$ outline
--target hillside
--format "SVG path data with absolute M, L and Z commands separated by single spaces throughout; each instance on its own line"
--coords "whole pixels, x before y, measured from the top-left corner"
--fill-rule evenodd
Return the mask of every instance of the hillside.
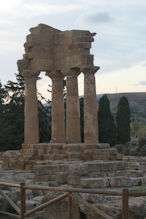
M 136 119 L 141 121 L 146 122 L 146 92 L 139 92 L 135 93 L 125 93 L 107 94 L 107 95 L 110 101 L 111 110 L 113 114 L 115 114 L 117 110 L 117 106 L 120 98 L 123 96 L 127 97 L 128 100 L 130 105 L 131 113 L 131 120 L 135 120 Z M 99 99 L 101 96 L 102 95 L 97 95 L 97 99 Z

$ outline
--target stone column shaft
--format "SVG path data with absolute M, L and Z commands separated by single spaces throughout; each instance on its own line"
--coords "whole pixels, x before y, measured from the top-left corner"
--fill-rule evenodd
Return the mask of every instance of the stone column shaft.
M 27 144 L 34 144 L 39 143 L 39 129 L 38 112 L 38 105 L 37 98 L 36 83 L 36 79 L 38 78 L 31 76 L 33 77 L 24 77 L 25 79 L 25 116 L 24 133 L 24 143 Z
M 65 141 L 65 123 L 64 106 L 63 88 L 63 77 L 53 77 L 52 80 L 52 107 L 51 111 L 52 121 L 52 142 L 57 143 L 64 143 Z
M 67 94 L 66 111 L 66 142 L 69 143 L 80 143 L 81 141 L 80 124 L 80 107 L 78 93 L 78 89 L 77 76 L 72 75 L 67 77 Z
M 84 74 L 84 139 L 85 143 L 98 143 L 98 120 L 97 107 L 96 92 L 95 79 L 94 72 L 89 72 Z

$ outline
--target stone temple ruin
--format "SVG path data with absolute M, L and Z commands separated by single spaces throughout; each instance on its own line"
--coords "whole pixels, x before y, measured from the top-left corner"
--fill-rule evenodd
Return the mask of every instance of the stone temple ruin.
M 93 65 L 93 55 L 90 54 L 91 42 L 93 42 L 95 33 L 91 33 L 88 31 L 75 30 L 67 31 L 61 31 L 40 23 L 37 27 L 30 29 L 30 33 L 27 37 L 24 45 L 25 49 L 25 53 L 22 60 L 18 60 L 18 67 L 19 73 L 25 78 L 25 132 L 24 143 L 20 152 L 6 153 L 4 160 L 9 160 L 9 167 L 13 169 L 22 169 L 29 170 L 34 169 L 35 177 L 35 181 L 40 182 L 47 182 L 53 186 L 65 184 L 87 188 L 134 186 L 146 184 L 146 178 L 144 172 L 137 163 L 127 162 L 123 156 L 117 152 L 116 148 L 110 148 L 109 144 L 99 143 L 98 138 L 97 105 L 96 98 L 95 79 L 94 74 L 100 68 Z M 39 132 L 36 81 L 41 71 L 45 71 L 47 76 L 52 79 L 52 138 L 51 143 L 39 143 Z M 78 90 L 77 77 L 81 72 L 84 73 L 84 143 L 81 143 L 80 122 L 80 116 Z M 65 126 L 63 91 L 63 78 L 67 77 L 67 91 L 66 114 L 66 124 Z
M 80 126 L 80 120 L 79 103 L 78 90 L 77 77 L 82 71 L 85 76 L 85 80 L 84 84 L 85 88 L 85 95 L 84 93 L 85 101 L 84 105 L 85 119 L 85 143 L 98 143 L 97 113 L 95 83 L 94 73 L 100 68 L 93 65 L 93 55 L 90 54 L 91 42 L 94 41 L 93 37 L 95 34 L 88 31 L 81 31 L 77 30 L 67 31 L 60 31 L 46 25 L 41 24 L 36 27 L 30 29 L 31 34 L 27 36 L 26 44 L 24 44 L 25 52 L 23 60 L 18 60 L 18 69 L 20 74 L 24 77 L 26 86 L 25 107 L 25 137 L 24 144 L 35 144 L 39 143 L 38 112 L 36 86 L 36 80 L 41 71 L 45 71 L 47 76 L 52 79 L 52 143 L 81 143 Z M 63 78 L 67 76 L 67 98 L 66 129 L 65 131 L 64 112 L 63 87 Z
M 88 31 L 75 30 L 67 31 L 61 31 L 40 23 L 37 27 L 29 29 L 31 33 L 27 36 L 26 42 L 24 45 L 25 49 L 25 53 L 22 60 L 18 60 L 18 68 L 20 75 L 24 76 L 25 82 L 25 124 L 24 143 L 22 147 L 22 156 L 25 158 L 21 160 L 22 164 L 22 168 L 29 168 L 34 165 L 35 162 L 31 163 L 32 160 L 38 162 L 38 160 L 77 160 L 75 159 L 84 160 L 105 159 L 109 159 L 111 156 L 121 158 L 121 156 L 114 150 L 109 148 L 109 144 L 99 144 L 98 141 L 97 100 L 96 102 L 95 73 L 100 68 L 93 65 L 93 55 L 90 54 L 91 42 L 93 42 L 95 33 L 91 33 Z M 38 112 L 37 100 L 36 81 L 41 71 L 45 71 L 46 75 L 52 79 L 52 111 L 51 115 L 52 127 L 52 139 L 50 144 L 39 144 L 39 135 Z M 84 73 L 84 136 L 85 142 L 81 144 L 80 121 L 80 114 L 77 77 L 81 72 Z M 67 77 L 67 90 L 66 113 L 66 125 L 65 123 L 63 89 L 63 78 Z M 93 148 L 98 151 L 94 152 L 93 153 Z M 27 160 L 31 155 L 31 160 Z

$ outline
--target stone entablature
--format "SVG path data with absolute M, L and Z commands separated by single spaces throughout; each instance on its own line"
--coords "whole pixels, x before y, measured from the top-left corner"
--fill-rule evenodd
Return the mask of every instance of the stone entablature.
M 31 144 L 39 143 L 39 133 L 38 114 L 37 103 L 36 80 L 41 71 L 45 71 L 47 76 L 49 76 L 52 80 L 52 142 L 57 143 L 81 143 L 80 124 L 80 112 L 79 107 L 78 86 L 77 77 L 82 71 L 85 75 L 84 80 L 84 105 L 85 125 L 84 129 L 85 137 L 85 143 L 98 143 L 98 132 L 97 111 L 96 96 L 95 79 L 94 75 L 99 69 L 99 67 L 93 65 L 93 55 L 90 54 L 91 42 L 93 42 L 95 34 L 88 31 L 79 30 L 63 31 L 58 30 L 44 24 L 40 24 L 36 27 L 30 29 L 30 33 L 27 37 L 24 45 L 25 49 L 25 53 L 22 60 L 18 60 L 18 69 L 20 74 L 24 77 L 26 84 L 25 107 L 25 126 L 24 143 Z M 67 91 L 66 114 L 66 128 L 65 130 L 64 110 L 63 87 L 63 78 L 67 77 Z
M 18 66 L 19 72 L 23 74 L 23 70 L 31 69 L 35 71 L 43 71 L 52 72 L 61 71 L 65 77 L 69 73 L 71 68 L 79 68 L 82 72 L 86 68 L 93 67 L 93 55 L 90 54 L 91 42 L 93 42 L 95 33 L 91 33 L 88 31 L 77 30 L 65 31 L 61 31 L 53 28 L 47 25 L 40 24 L 36 27 L 30 29 L 30 33 L 27 37 L 24 45 L 25 49 L 25 53 L 22 60 L 18 60 Z

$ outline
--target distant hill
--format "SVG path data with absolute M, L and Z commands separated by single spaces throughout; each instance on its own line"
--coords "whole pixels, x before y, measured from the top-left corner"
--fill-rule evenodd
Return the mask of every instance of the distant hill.
M 146 92 L 139 92 L 135 93 L 125 93 L 107 94 L 107 95 L 109 99 L 110 103 L 111 110 L 114 116 L 116 114 L 117 110 L 118 103 L 121 97 L 123 96 L 127 97 L 127 98 L 129 102 L 131 113 L 131 121 L 137 120 L 142 121 L 146 123 Z M 103 95 L 101 94 L 96 95 L 98 101 Z M 43 104 L 46 106 L 48 106 L 48 104 Z M 80 96 L 81 99 L 84 96 Z M 49 106 L 51 104 L 50 102 Z
M 131 111 L 131 120 L 135 120 L 136 119 L 140 121 L 146 122 L 146 92 L 138 92 L 136 93 L 125 93 L 107 94 L 107 95 L 109 99 L 112 113 L 115 114 L 117 111 L 117 106 L 120 99 L 123 96 L 127 97 L 127 99 L 128 99 Z M 97 95 L 97 99 L 99 99 L 101 96 L 102 95 Z

